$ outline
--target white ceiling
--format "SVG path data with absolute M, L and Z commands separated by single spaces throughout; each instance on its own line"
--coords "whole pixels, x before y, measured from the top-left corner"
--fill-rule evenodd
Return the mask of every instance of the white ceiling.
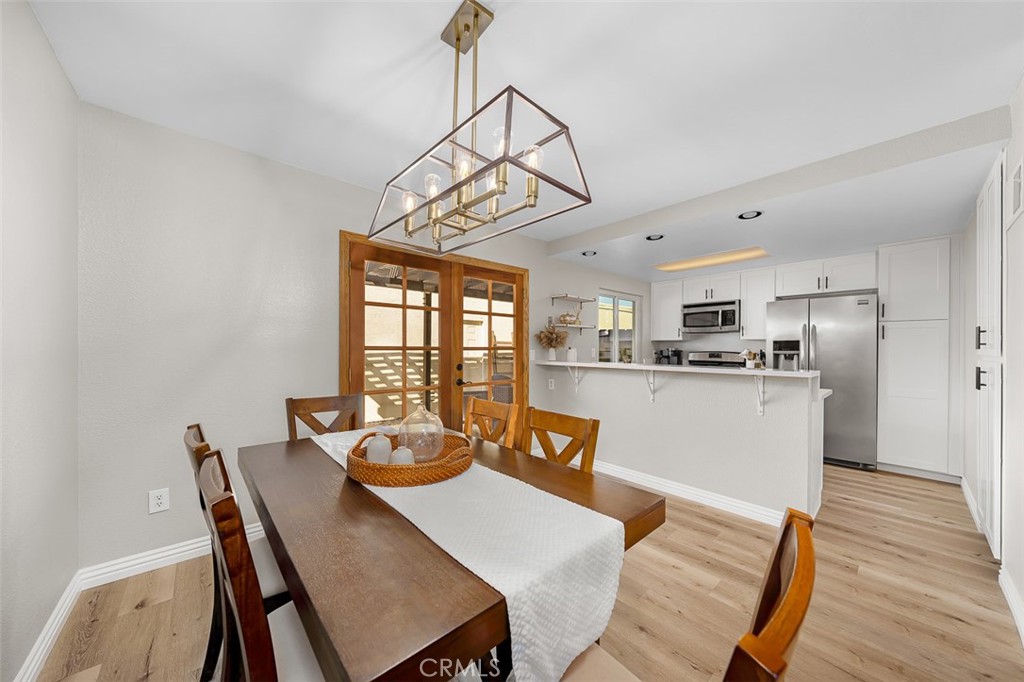
M 480 43 L 481 102 L 511 82 L 570 126 L 594 201 L 588 206 L 526 229 L 529 235 L 548 241 L 1007 104 L 1024 68 L 1024 3 L 648 3 L 630 2 L 548 3 L 489 2 L 497 17 Z M 459 0 L 439 2 L 295 3 L 34 2 L 34 9 L 73 85 L 85 101 L 376 190 L 450 129 L 452 50 L 437 37 Z M 950 185 L 942 201 L 962 216 L 989 165 L 971 156 L 971 166 L 945 172 Z M 842 214 L 875 199 L 854 189 L 838 192 Z M 921 191 L 936 177 L 917 163 L 902 181 Z M 914 231 L 892 220 L 887 241 L 905 238 Z M 648 259 L 629 261 L 630 270 L 651 277 Z M 690 226 L 674 226 L 679 235 L 691 233 Z

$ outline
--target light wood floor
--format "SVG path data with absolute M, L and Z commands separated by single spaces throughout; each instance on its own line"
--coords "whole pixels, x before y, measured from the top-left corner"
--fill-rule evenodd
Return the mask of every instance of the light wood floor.
M 1024 680 L 1024 651 L 997 583 L 997 566 L 969 515 L 958 486 L 880 473 L 869 473 L 828 466 L 825 470 L 824 503 L 814 530 L 817 559 L 815 595 L 788 677 L 791 682 L 862 680 Z M 601 644 L 644 680 L 709 680 L 720 676 L 736 639 L 747 625 L 775 532 L 773 528 L 682 500 L 669 499 L 669 521 L 626 554 L 617 605 Z M 79 598 L 39 680 L 196 680 L 206 641 L 211 584 L 208 558 L 200 558 L 88 591 Z

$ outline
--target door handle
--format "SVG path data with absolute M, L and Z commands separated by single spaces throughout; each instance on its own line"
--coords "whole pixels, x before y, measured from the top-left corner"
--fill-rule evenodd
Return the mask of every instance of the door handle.
M 713 301 L 714 297 L 714 291 L 712 287 L 710 291 L 711 292 L 710 297 Z
M 817 288 L 820 292 L 821 288 L 821 279 L 820 275 L 817 279 Z
M 881 318 L 885 319 L 885 303 L 882 303 L 881 306 Z
M 745 326 L 743 325 L 741 325 L 741 330 L 740 328 L 741 336 L 741 337 L 744 336 L 745 332 Z
M 981 390 L 981 388 L 987 386 L 987 383 L 982 383 L 981 379 L 983 374 L 987 374 L 987 372 L 983 370 L 979 367 L 976 367 L 976 371 L 975 384 L 976 390 Z
M 884 340 L 885 340 L 885 327 L 883 324 L 881 327 L 881 339 Z
M 976 328 L 976 350 L 980 350 L 982 346 L 986 346 L 988 343 L 981 341 L 981 334 L 987 334 L 987 330 L 982 329 L 979 325 Z
M 827 290 L 829 287 L 829 276 L 826 276 L 825 279 L 825 289 Z
M 706 287 L 705 292 L 705 299 L 706 301 L 709 297 L 709 291 Z
M 462 386 L 467 383 L 461 378 L 457 378 L 455 382 L 457 386 Z

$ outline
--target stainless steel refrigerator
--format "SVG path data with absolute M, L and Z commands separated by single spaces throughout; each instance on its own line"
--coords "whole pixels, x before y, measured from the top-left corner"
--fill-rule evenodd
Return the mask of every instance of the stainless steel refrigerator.
M 820 386 L 834 391 L 824 402 L 824 457 L 837 463 L 874 468 L 877 462 L 877 294 L 871 293 L 778 300 L 767 304 L 767 355 L 771 367 L 783 369 L 815 369 L 821 371 Z

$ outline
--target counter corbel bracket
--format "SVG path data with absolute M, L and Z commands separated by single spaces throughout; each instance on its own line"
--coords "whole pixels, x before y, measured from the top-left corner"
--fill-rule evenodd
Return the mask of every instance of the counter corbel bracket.
M 655 373 L 653 369 L 649 370 L 643 368 L 642 373 L 649 390 L 649 398 L 651 403 L 655 403 Z
M 764 376 L 753 376 L 757 402 L 757 413 L 760 417 L 764 415 L 765 390 L 764 387 Z M 652 396 L 652 402 L 653 400 L 653 394 Z
M 573 382 L 576 395 L 578 395 L 579 387 L 582 377 L 582 369 L 578 366 L 570 366 L 572 365 L 566 367 L 571 379 Z

